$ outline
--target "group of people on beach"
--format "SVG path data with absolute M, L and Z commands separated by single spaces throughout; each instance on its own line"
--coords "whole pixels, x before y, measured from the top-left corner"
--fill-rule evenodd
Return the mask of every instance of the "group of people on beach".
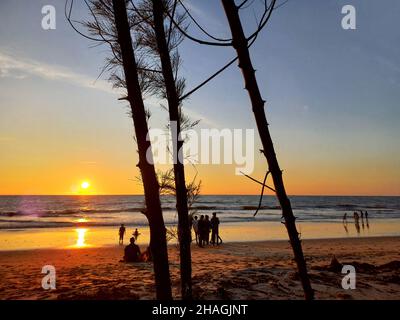
M 124 240 L 125 232 L 126 234 L 126 229 L 124 224 L 121 224 L 120 228 L 119 229 L 119 244 L 122 245 Z M 136 241 L 140 234 L 137 228 L 136 228 L 132 235 L 132 236 Z
M 360 233 L 361 228 L 360 227 L 360 218 L 361 220 L 361 224 L 363 230 L 365 228 L 364 219 L 365 217 L 365 222 L 368 229 L 369 227 L 368 213 L 367 211 L 363 212 L 364 211 L 360 210 L 360 214 L 356 211 L 353 212 L 353 216 L 355 227 L 357 231 L 357 233 Z M 343 225 L 345 229 L 345 230 L 348 234 L 347 223 L 347 213 L 345 213 L 343 217 Z
M 202 248 L 206 245 L 212 244 L 213 245 L 218 245 L 222 243 L 222 240 L 219 234 L 219 226 L 220 222 L 218 217 L 216 216 L 216 212 L 213 212 L 211 220 L 208 215 L 200 215 L 200 219 L 196 215 L 190 219 L 190 225 L 191 229 L 193 228 L 195 235 L 196 244 Z M 210 238 L 210 232 L 211 234 L 211 241 Z
M 190 230 L 193 228 L 195 235 L 196 244 L 202 248 L 206 245 L 212 244 L 213 245 L 218 245 L 222 243 L 222 239 L 219 235 L 219 226 L 220 222 L 215 211 L 210 220 L 208 215 L 201 215 L 199 219 L 198 216 L 190 216 Z M 123 260 L 120 262 L 145 262 L 152 261 L 152 254 L 149 246 L 144 252 L 141 252 L 139 246 L 135 243 L 140 234 L 136 228 L 130 239 L 130 244 L 125 247 Z M 126 232 L 126 228 L 124 224 L 121 224 L 119 231 L 119 244 L 123 246 L 124 237 Z M 211 241 L 210 238 L 210 232 L 211 234 Z
M 136 228 L 132 235 L 130 239 L 130 244 L 125 247 L 123 260 L 120 262 L 147 262 L 152 261 L 152 257 L 150 247 L 149 247 L 143 252 L 141 252 L 139 246 L 135 243 L 138 238 L 140 234 L 140 233 L 137 228 Z M 122 223 L 119 229 L 119 244 L 122 245 L 124 240 L 124 236 L 126 232 L 126 228 L 125 227 Z

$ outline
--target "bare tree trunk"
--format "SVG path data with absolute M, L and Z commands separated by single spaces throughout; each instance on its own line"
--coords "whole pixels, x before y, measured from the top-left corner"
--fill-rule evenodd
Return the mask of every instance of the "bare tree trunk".
M 221 0 L 231 29 L 233 41 L 233 45 L 237 52 L 239 60 L 239 68 L 241 68 L 245 83 L 245 87 L 248 92 L 251 102 L 257 126 L 264 150 L 263 151 L 268 163 L 271 174 L 274 182 L 276 193 L 282 209 L 282 213 L 285 220 L 285 223 L 293 250 L 306 300 L 312 300 L 315 296 L 309 280 L 306 263 L 303 253 L 301 244 L 296 227 L 295 220 L 290 201 L 287 196 L 282 177 L 282 172 L 280 169 L 269 130 L 264 108 L 265 101 L 262 98 L 255 75 L 255 71 L 252 65 L 248 48 L 248 42 L 244 34 L 239 15 L 238 10 L 235 4 L 234 0 Z
M 118 42 L 120 46 L 128 96 L 128 100 L 130 104 L 138 146 L 139 160 L 138 166 L 142 176 L 145 197 L 146 211 L 146 215 L 148 219 L 150 228 L 150 246 L 153 257 L 157 299 L 162 300 L 171 300 L 172 298 L 167 246 L 166 235 L 166 230 L 162 214 L 159 190 L 159 186 L 156 175 L 154 165 L 146 160 L 146 154 L 149 149 L 151 154 L 151 144 L 146 138 L 148 131 L 147 120 L 138 77 L 137 66 L 133 49 L 128 20 L 125 0 L 113 0 L 114 18 L 118 36 Z
M 183 162 L 183 152 L 182 147 L 183 143 L 180 139 L 181 126 L 180 121 L 179 106 L 180 102 L 175 82 L 171 59 L 164 28 L 164 6 L 162 0 L 153 0 L 153 7 L 154 23 L 156 38 L 166 90 L 169 109 L 169 116 L 171 125 L 173 144 L 174 172 L 176 195 L 176 205 L 178 216 L 178 231 L 180 250 L 181 291 L 182 299 L 187 300 L 192 299 L 191 264 L 191 239 L 189 221 L 187 197 L 187 191 L 185 181 L 185 174 Z M 176 130 L 172 130 L 175 123 L 176 125 Z

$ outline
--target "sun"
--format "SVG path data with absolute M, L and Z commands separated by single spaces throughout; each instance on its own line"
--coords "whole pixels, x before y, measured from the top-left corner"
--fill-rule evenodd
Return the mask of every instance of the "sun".
M 86 181 L 85 181 L 81 183 L 81 188 L 84 189 L 88 189 L 90 187 L 90 183 Z

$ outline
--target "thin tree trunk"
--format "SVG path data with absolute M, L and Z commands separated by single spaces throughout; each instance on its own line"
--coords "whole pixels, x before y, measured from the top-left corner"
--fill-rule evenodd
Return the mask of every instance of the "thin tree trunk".
M 148 131 L 147 120 L 138 77 L 137 66 L 133 49 L 128 20 L 125 0 L 113 0 L 114 18 L 118 36 L 118 42 L 120 46 L 128 96 L 128 100 L 130 104 L 138 146 L 139 160 L 138 166 L 142 176 L 145 197 L 146 211 L 146 215 L 149 222 L 150 232 L 150 246 L 153 257 L 157 300 L 171 300 L 172 298 L 167 246 L 166 235 L 166 230 L 162 214 L 159 190 L 159 186 L 156 175 L 154 165 L 146 159 L 147 150 L 151 155 L 151 144 L 146 138 Z
M 185 181 L 185 174 L 183 162 L 183 152 L 182 148 L 183 142 L 179 139 L 181 130 L 179 107 L 180 104 L 173 72 L 171 60 L 164 27 L 164 6 L 162 0 L 153 0 L 153 6 L 154 24 L 157 44 L 161 62 L 163 76 L 165 84 L 169 109 L 169 116 L 171 125 L 173 144 L 174 173 L 176 194 L 176 205 L 178 216 L 178 231 L 180 250 L 181 291 L 182 299 L 187 300 L 192 299 L 191 266 L 191 240 L 188 211 L 187 192 Z M 173 130 L 176 124 L 176 130 Z
M 255 71 L 252 65 L 248 48 L 248 42 L 245 37 L 237 8 L 235 4 L 234 0 L 221 0 L 231 29 L 233 41 L 233 45 L 237 52 L 239 60 L 239 68 L 241 68 L 245 83 L 245 87 L 248 92 L 260 137 L 264 148 L 263 152 L 267 160 L 274 183 L 277 197 L 280 203 L 287 230 L 293 250 L 305 296 L 305 299 L 310 300 L 314 298 L 314 293 L 309 280 L 306 263 L 303 253 L 301 244 L 296 227 L 295 220 L 290 201 L 287 196 L 282 177 L 282 172 L 280 169 L 269 130 L 264 108 L 265 101 L 262 98 L 255 75 Z

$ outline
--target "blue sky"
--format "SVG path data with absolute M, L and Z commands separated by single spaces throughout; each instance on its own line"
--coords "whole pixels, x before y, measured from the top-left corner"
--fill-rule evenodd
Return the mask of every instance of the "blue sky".
M 289 188 L 293 193 L 336 194 L 350 193 L 359 194 L 400 194 L 399 118 L 400 114 L 400 2 L 395 0 L 374 1 L 292 0 L 273 14 L 268 26 L 259 37 L 251 52 L 262 94 L 267 102 L 266 111 L 282 168 L 287 172 Z M 102 163 L 107 169 L 118 163 L 115 174 L 106 177 L 131 178 L 135 173 L 132 167 L 136 160 L 135 148 L 132 144 L 132 128 L 125 104 L 117 101 L 118 94 L 112 91 L 105 77 L 95 82 L 108 52 L 106 47 L 92 47 L 93 43 L 76 34 L 64 20 L 64 0 L 1 0 L 0 6 L 0 173 L 6 177 L 1 184 L 0 193 L 5 193 L 10 185 L 16 186 L 10 192 L 47 193 L 34 182 L 40 174 L 51 175 L 67 163 L 76 163 L 76 170 L 84 171 L 88 163 Z M 203 119 L 201 127 L 240 128 L 255 128 L 250 106 L 239 69 L 234 64 L 224 73 L 185 102 L 185 107 L 191 116 Z M 186 40 L 180 49 L 184 62 L 181 73 L 187 80 L 187 88 L 193 87 L 235 55 L 232 48 L 204 47 Z M 229 32 L 220 1 L 189 0 L 188 5 L 193 15 L 215 35 L 229 38 Z M 48 4 L 55 5 L 57 12 L 57 30 L 44 31 L 41 27 L 41 7 Z M 357 30 L 343 30 L 341 26 L 341 7 L 346 4 L 354 4 L 357 14 Z M 260 14 L 260 1 L 255 0 L 253 8 L 242 12 L 242 21 L 248 34 L 255 28 L 255 20 Z M 153 105 L 152 126 L 163 126 L 167 115 Z M 207 181 L 213 181 L 208 177 L 215 169 L 198 167 L 207 188 Z M 260 156 L 257 160 L 256 175 L 261 176 L 266 164 Z M 244 178 L 230 177 L 232 171 L 219 168 L 222 176 L 237 182 Z M 86 12 L 81 3 L 76 8 L 77 17 L 85 16 Z M 116 189 L 124 193 L 130 184 L 123 182 Z M 5 172 L 22 172 L 17 179 Z M 26 176 L 31 177 L 31 187 L 26 187 Z M 199 35 L 193 26 L 189 32 Z M 229 193 L 226 186 L 221 193 Z

